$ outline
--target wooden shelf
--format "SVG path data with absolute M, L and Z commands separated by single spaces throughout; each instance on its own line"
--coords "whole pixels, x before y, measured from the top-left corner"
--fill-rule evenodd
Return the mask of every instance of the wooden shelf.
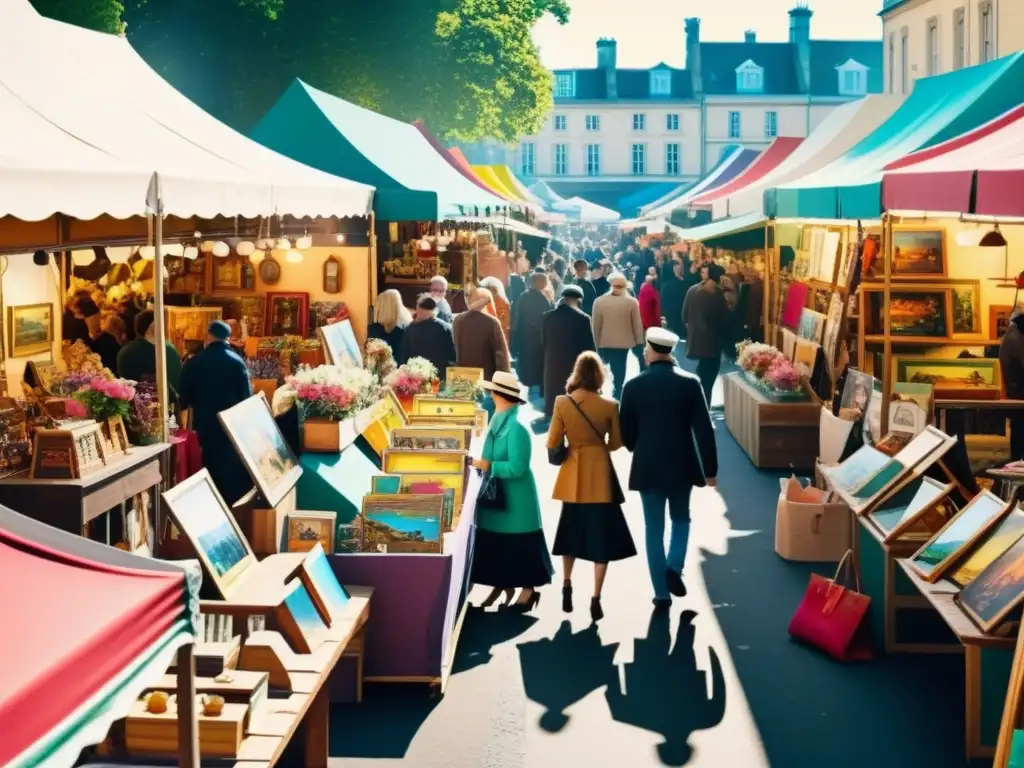
M 963 347 L 998 345 L 998 342 L 981 336 L 976 337 L 944 338 L 908 336 L 893 336 L 889 338 L 893 345 L 922 346 L 958 346 Z M 878 334 L 864 335 L 864 342 L 879 344 L 884 343 L 886 336 Z

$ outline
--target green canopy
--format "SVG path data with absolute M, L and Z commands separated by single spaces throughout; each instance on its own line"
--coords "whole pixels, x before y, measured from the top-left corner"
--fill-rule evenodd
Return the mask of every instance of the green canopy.
M 882 171 L 890 163 L 920 149 L 937 144 L 964 133 L 999 116 L 1020 103 L 1024 87 L 1024 51 L 1002 59 L 936 76 L 917 80 L 910 96 L 890 118 L 845 154 L 826 166 L 803 178 L 765 192 L 765 211 L 768 216 L 781 218 L 874 219 L 882 215 L 881 190 Z
M 252 132 L 253 139 L 291 158 L 324 171 L 376 187 L 373 207 L 378 219 L 393 221 L 436 220 L 459 214 L 486 215 L 509 203 L 479 188 L 462 175 L 433 148 L 416 127 L 357 106 L 296 80 L 285 92 Z

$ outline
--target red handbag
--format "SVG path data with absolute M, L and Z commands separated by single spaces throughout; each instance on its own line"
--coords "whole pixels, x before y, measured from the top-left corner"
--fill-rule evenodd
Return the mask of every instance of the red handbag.
M 789 625 L 790 635 L 818 648 L 840 661 L 866 660 L 872 656 L 868 610 L 872 599 L 860 592 L 859 574 L 852 565 L 853 551 L 849 550 L 843 557 L 832 580 L 813 573 L 807 590 Z M 855 582 L 855 589 L 844 587 L 839 581 L 845 564 L 848 574 L 852 569 Z

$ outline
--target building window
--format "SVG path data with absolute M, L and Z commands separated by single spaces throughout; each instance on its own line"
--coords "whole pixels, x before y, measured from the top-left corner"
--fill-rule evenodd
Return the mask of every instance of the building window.
M 601 148 L 599 144 L 588 144 L 586 147 L 586 171 L 588 176 L 599 176 L 601 172 Z
M 553 129 L 556 131 L 565 131 L 567 128 L 567 119 L 566 115 L 556 114 L 553 119 Z
M 904 27 L 901 32 L 900 56 L 901 70 L 901 93 L 907 94 L 909 86 L 908 35 L 908 30 Z
M 735 70 L 736 74 L 736 89 L 738 93 L 762 93 L 764 89 L 764 74 L 763 69 L 751 60 L 748 60 Z
M 575 73 L 561 73 L 556 75 L 555 98 L 571 98 L 575 96 Z
M 966 25 L 965 10 L 960 8 L 954 11 L 953 69 L 962 69 L 967 65 L 966 54 Z
M 938 23 L 937 17 L 927 20 L 926 36 L 927 73 L 930 77 L 941 73 L 940 58 L 940 49 Z
M 553 145 L 553 174 L 560 176 L 567 175 L 567 170 L 568 149 L 565 143 Z
M 681 171 L 680 158 L 680 145 L 677 143 L 666 144 L 665 155 L 665 173 L 669 176 L 679 176 Z
M 520 168 L 522 176 L 533 177 L 535 174 L 535 144 L 532 142 L 522 142 L 520 150 Z
M 632 120 L 633 131 L 644 131 L 646 128 L 646 115 L 643 113 L 634 113 Z
M 764 130 L 766 138 L 775 138 L 778 134 L 778 113 L 775 111 L 765 111 L 765 121 Z
M 651 96 L 666 96 L 671 95 L 671 83 L 672 77 L 670 71 L 660 70 L 650 72 L 650 92 Z
M 891 93 L 895 93 L 895 34 L 891 33 L 889 39 L 889 69 L 888 92 Z
M 640 143 L 634 143 L 632 146 L 632 174 L 635 176 L 641 176 L 645 175 L 646 165 L 646 144 Z
M 729 111 L 729 117 L 728 134 L 729 138 L 739 138 L 741 134 L 741 123 L 740 112 L 736 111 Z
M 678 113 L 671 113 L 666 115 L 666 130 L 670 132 L 677 132 L 680 128 L 680 117 Z
M 838 68 L 839 78 L 839 94 L 843 96 L 864 96 L 867 91 L 867 68 L 850 58 L 846 63 Z
M 585 115 L 585 129 L 588 131 L 600 131 L 600 115 Z
M 986 63 L 996 58 L 996 50 L 993 11 L 991 0 L 979 4 L 979 63 Z

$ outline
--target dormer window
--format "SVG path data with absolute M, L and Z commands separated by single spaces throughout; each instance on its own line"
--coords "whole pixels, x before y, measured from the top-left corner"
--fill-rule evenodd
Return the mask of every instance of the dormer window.
M 650 96 L 667 96 L 671 95 L 671 72 L 666 70 L 655 70 L 650 72 Z
M 839 80 L 838 85 L 838 91 L 841 96 L 861 97 L 867 93 L 867 82 L 868 68 L 853 59 L 849 59 L 846 63 L 836 68 Z
M 575 95 L 575 72 L 557 73 L 555 76 L 555 98 L 573 98 Z
M 738 93 L 763 93 L 764 89 L 764 69 L 751 60 L 747 60 L 735 70 L 736 74 L 736 89 Z

